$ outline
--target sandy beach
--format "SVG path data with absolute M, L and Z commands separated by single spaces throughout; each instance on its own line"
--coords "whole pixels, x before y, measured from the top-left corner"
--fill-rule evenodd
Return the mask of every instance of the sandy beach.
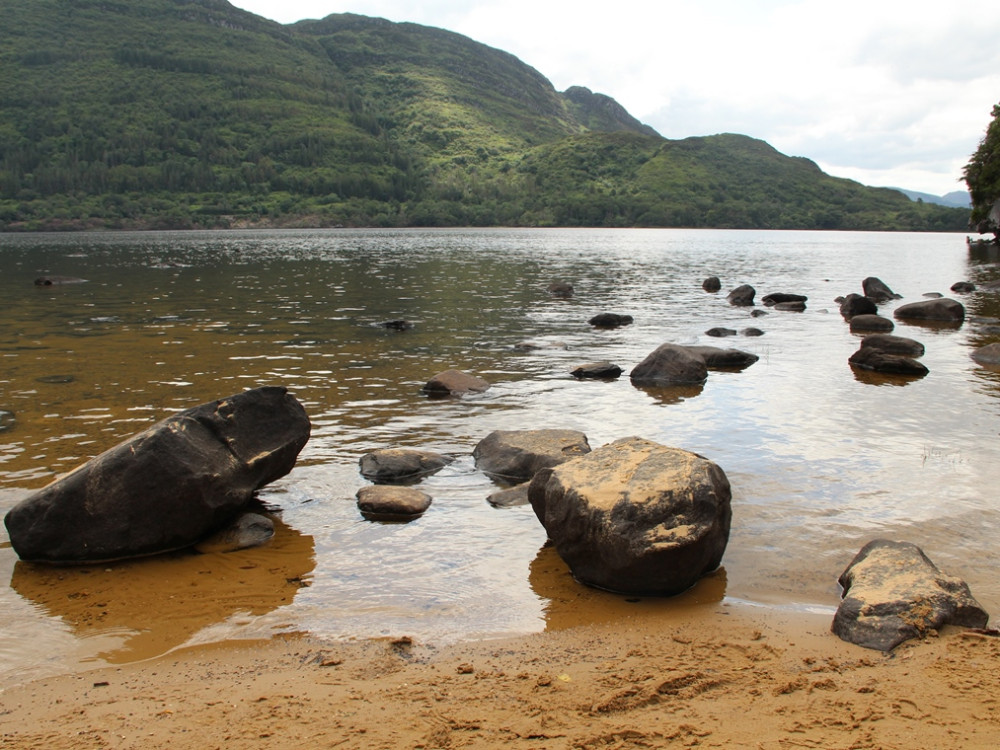
M 643 748 L 650 747 L 833 748 L 994 748 L 1000 731 L 1000 637 L 950 628 L 885 654 L 848 644 L 829 633 L 829 617 L 721 602 L 679 623 L 643 616 L 508 639 L 436 647 L 410 638 L 325 642 L 301 635 L 181 649 L 152 660 L 47 678 L 12 687 L 0 695 L 0 746 L 12 748 L 491 748 Z

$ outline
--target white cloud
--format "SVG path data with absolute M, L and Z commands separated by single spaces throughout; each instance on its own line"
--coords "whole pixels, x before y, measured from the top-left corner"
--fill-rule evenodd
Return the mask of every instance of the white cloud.
M 992 105 L 1000 100 L 1000 55 L 996 43 L 1000 22 L 992 1 L 846 0 L 836 4 L 823 0 L 621 0 L 613 4 L 568 4 L 529 0 L 429 0 L 418 5 L 400 0 L 234 0 L 234 4 L 283 23 L 345 11 L 441 27 L 512 53 L 548 77 L 559 90 L 578 84 L 612 96 L 635 116 L 671 138 L 735 131 L 766 140 L 785 154 L 810 157 L 831 173 L 871 184 L 891 184 L 932 193 L 945 193 L 960 187 L 961 170 L 988 125 Z

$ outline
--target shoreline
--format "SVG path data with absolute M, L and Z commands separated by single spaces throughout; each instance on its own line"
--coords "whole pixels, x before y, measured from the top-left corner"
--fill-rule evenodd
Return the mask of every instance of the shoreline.
M 13 748 L 264 747 L 405 747 L 618 748 L 676 746 L 775 748 L 816 747 L 831 748 L 994 747 L 1000 720 L 1000 638 L 950 628 L 885 654 L 846 643 L 830 633 L 830 616 L 724 602 L 687 610 L 680 619 L 642 612 L 610 621 L 499 639 L 437 646 L 404 636 L 386 639 L 329 641 L 304 634 L 185 647 L 146 661 L 88 669 L 19 684 L 0 692 L 0 745 Z

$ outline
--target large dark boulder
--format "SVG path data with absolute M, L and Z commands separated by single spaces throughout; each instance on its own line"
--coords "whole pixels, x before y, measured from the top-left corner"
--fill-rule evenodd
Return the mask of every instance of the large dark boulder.
M 923 344 L 913 339 L 892 334 L 872 333 L 863 338 L 860 345 L 861 349 L 870 348 L 877 349 L 885 353 L 901 355 L 908 357 L 921 357 L 926 352 Z
M 4 518 L 13 548 L 23 560 L 60 563 L 98 562 L 187 548 L 228 523 L 251 501 L 256 490 L 290 472 L 310 433 L 310 422 L 301 404 L 282 387 L 263 387 L 188 409 L 156 424 L 102 454 L 17 504 Z
M 742 285 L 732 290 L 728 295 L 727 298 L 731 305 L 738 306 L 753 306 L 756 290 L 750 285 Z
M 474 449 L 473 456 L 477 467 L 490 476 L 508 483 L 517 483 L 529 480 L 541 469 L 554 466 L 591 451 L 585 433 L 566 429 L 539 429 L 541 430 L 494 431 L 481 440 Z
M 840 312 L 843 317 L 848 320 L 856 316 L 866 314 L 875 315 L 879 312 L 876 303 L 868 297 L 852 293 L 843 298 L 840 305 Z
M 360 473 L 366 478 L 376 483 L 390 484 L 411 482 L 435 473 L 454 461 L 452 457 L 426 450 L 395 448 L 375 450 L 365 454 L 359 460 Z
M 634 437 L 620 440 L 564 464 L 537 472 L 527 491 L 532 506 L 558 552 L 578 581 L 607 590 L 639 595 L 672 595 L 682 592 L 719 565 L 727 545 L 731 521 L 731 487 L 722 469 L 702 456 Z
M 888 353 L 875 347 L 862 347 L 848 358 L 849 364 L 853 367 L 864 370 L 889 374 L 922 377 L 928 373 L 927 367 L 913 359 L 904 355 Z
M 882 281 L 876 277 L 869 277 L 863 280 L 862 285 L 864 296 L 869 298 L 877 302 L 884 302 L 896 299 L 900 299 L 901 295 L 895 293 Z
M 960 302 L 947 298 L 939 298 L 910 303 L 896 308 L 893 312 L 895 319 L 913 321 L 932 321 L 950 323 L 961 323 L 965 316 L 965 308 Z
M 703 357 L 690 351 L 687 347 L 668 343 L 660 346 L 634 367 L 630 374 L 631 381 L 637 385 L 667 386 L 672 385 L 693 385 L 703 383 L 707 378 L 708 369 Z
M 916 545 L 880 539 L 866 544 L 838 579 L 843 589 L 843 600 L 836 613 L 831 630 L 843 640 L 876 650 L 889 651 L 904 641 L 922 636 L 945 625 L 978 628 L 986 627 L 989 616 L 973 597 L 966 583 L 960 579 L 942 573 Z

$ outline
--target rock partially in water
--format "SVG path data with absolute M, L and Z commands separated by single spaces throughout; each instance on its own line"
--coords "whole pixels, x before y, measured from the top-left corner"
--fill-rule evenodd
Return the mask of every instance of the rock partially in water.
M 685 350 L 702 359 L 709 370 L 742 370 L 758 361 L 759 357 L 755 354 L 732 348 L 723 348 L 708 346 L 685 346 Z
M 781 311 L 802 312 L 806 310 L 806 305 L 805 301 L 786 301 L 773 304 L 773 309 L 777 311 Z
M 539 470 L 557 465 L 591 451 L 585 434 L 576 430 L 560 429 L 539 429 L 541 430 L 494 431 L 478 443 L 473 452 L 476 466 L 485 473 L 506 482 L 520 482 L 530 480 Z
M 940 298 L 911 303 L 896 308 L 893 314 L 896 319 L 910 321 L 935 321 L 949 323 L 960 323 L 964 321 L 965 313 L 965 308 L 960 302 L 947 298 Z
M 358 509 L 366 520 L 395 522 L 412 520 L 422 515 L 430 506 L 432 502 L 431 496 L 414 488 L 382 485 L 361 487 L 356 494 Z
M 861 340 L 860 348 L 873 348 L 889 354 L 895 354 L 910 357 L 921 357 L 926 352 L 923 344 L 911 338 L 888 334 L 874 333 L 866 336 Z
M 714 293 L 721 290 L 721 280 L 716 276 L 712 276 L 705 279 L 702 284 L 703 291 Z
M 850 330 L 853 332 L 864 332 L 868 331 L 879 332 L 891 332 L 895 327 L 893 321 L 876 314 L 863 314 L 850 317 Z
M 950 287 L 950 291 L 957 293 L 971 293 L 976 291 L 976 286 L 974 283 L 966 281 L 961 281 L 954 284 Z
M 707 378 L 708 370 L 704 358 L 692 352 L 686 347 L 668 343 L 660 346 L 634 367 L 630 374 L 631 381 L 637 385 L 667 386 L 672 385 L 695 385 L 703 383 Z
M 0 409 L 0 433 L 2 433 L 10 430 L 15 426 L 16 422 L 15 414 L 11 411 Z
M 621 375 L 623 371 L 621 367 L 605 360 L 597 362 L 583 364 L 579 365 L 572 370 L 570 374 L 579 379 L 604 379 L 609 380 L 617 378 Z
M 893 292 L 883 281 L 876 277 L 869 277 L 863 280 L 862 285 L 864 295 L 878 303 L 902 298 L 902 296 Z
M 850 356 L 849 361 L 850 366 L 869 371 L 898 375 L 917 377 L 925 376 L 928 372 L 927 367 L 913 359 L 904 355 L 888 353 L 875 347 L 863 347 Z
M 778 292 L 774 293 L 770 293 L 761 298 L 761 302 L 766 306 L 774 306 L 780 304 L 793 302 L 800 303 L 805 303 L 809 298 L 805 295 L 790 293 L 783 293 Z
M 528 493 L 530 481 L 526 481 L 511 487 L 491 493 L 486 499 L 493 506 L 499 508 L 519 507 L 529 504 Z
M 727 545 L 731 521 L 731 488 L 722 469 L 702 456 L 635 437 L 619 440 L 559 466 L 538 471 L 529 487 L 529 501 L 559 554 L 580 582 L 611 591 L 644 595 L 674 595 L 687 589 L 705 574 L 718 568 Z
M 490 383 L 482 378 L 452 369 L 440 373 L 431 378 L 421 389 L 430 396 L 460 396 L 471 393 L 483 393 L 491 387 Z
M 231 552 L 262 545 L 271 539 L 274 535 L 274 522 L 266 516 L 256 513 L 247 512 L 242 514 L 228 526 L 196 544 L 194 548 L 201 553 L 224 552 Z
M 764 331 L 758 328 L 754 327 L 747 327 L 740 331 L 741 335 L 748 337 L 759 337 L 765 335 Z
M 309 437 L 310 422 L 301 404 L 282 387 L 263 387 L 188 409 L 159 422 L 99 456 L 22 501 L 7 514 L 5 521 L 14 549 L 23 560 L 59 563 L 99 562 L 159 553 L 191 546 L 231 521 L 251 500 L 258 489 L 290 472 Z
M 360 473 L 367 479 L 380 484 L 408 483 L 435 473 L 453 462 L 453 458 L 444 454 L 418 449 L 389 448 L 374 450 L 363 455 L 359 460 Z
M 916 544 L 879 539 L 866 544 L 838 579 L 843 589 L 843 599 L 834 618 L 832 631 L 843 640 L 873 649 L 889 651 L 909 639 L 921 637 L 930 631 L 948 625 L 977 628 L 985 627 L 990 617 L 972 595 L 966 583 L 960 579 L 942 573 Z
M 389 330 L 402 331 L 411 330 L 415 325 L 410 321 L 402 319 L 398 319 L 394 320 L 384 321 L 378 325 Z
M 734 289 L 726 296 L 731 305 L 738 306 L 753 306 L 756 290 L 751 285 L 745 284 Z
M 563 281 L 552 282 L 548 287 L 547 290 L 552 296 L 560 298 L 568 298 L 573 296 L 574 292 L 574 288 L 571 283 Z
M 719 338 L 737 335 L 737 330 L 724 327 L 714 327 L 704 332 L 707 336 Z
M 871 299 L 865 296 L 852 293 L 843 298 L 840 304 L 840 312 L 843 317 L 848 320 L 859 315 L 877 315 L 878 311 L 876 303 Z
M 606 312 L 592 317 L 588 322 L 592 327 L 609 329 L 631 324 L 634 320 L 631 315 Z
M 34 282 L 35 286 L 43 286 L 43 287 L 85 283 L 87 279 L 76 277 L 57 275 L 47 275 L 36 278 Z

